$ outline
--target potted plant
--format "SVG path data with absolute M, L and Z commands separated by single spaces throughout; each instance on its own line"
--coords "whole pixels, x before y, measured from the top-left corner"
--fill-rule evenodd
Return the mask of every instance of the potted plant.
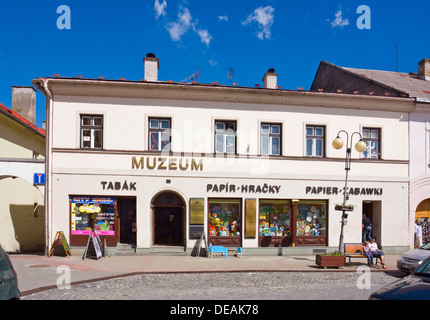
M 318 266 L 321 267 L 325 268 L 330 267 L 335 267 L 339 268 L 340 267 L 344 267 L 345 263 L 345 256 L 342 252 L 336 251 L 334 252 L 322 254 L 317 254 L 316 257 L 315 261 Z

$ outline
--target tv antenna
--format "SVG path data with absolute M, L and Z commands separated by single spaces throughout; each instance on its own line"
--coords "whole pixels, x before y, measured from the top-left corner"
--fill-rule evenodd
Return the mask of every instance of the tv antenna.
M 234 68 L 230 67 L 229 67 L 227 71 L 227 77 L 230 81 L 230 85 L 232 84 L 232 80 L 234 77 Z
M 198 79 L 198 83 L 200 83 L 200 76 L 199 67 L 197 71 L 197 72 L 193 74 L 185 79 L 181 81 L 181 83 L 185 83 L 189 81 L 191 81 L 196 78 Z

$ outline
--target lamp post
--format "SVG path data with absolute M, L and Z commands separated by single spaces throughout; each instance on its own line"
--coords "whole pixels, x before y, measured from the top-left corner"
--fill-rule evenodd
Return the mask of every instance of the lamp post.
M 344 194 L 342 206 L 342 215 L 341 228 L 338 251 L 343 253 L 343 243 L 345 220 L 347 218 L 346 209 L 346 201 L 349 199 L 347 186 L 348 182 L 348 174 L 350 170 L 351 151 L 352 147 L 353 135 L 359 135 L 360 139 L 355 145 L 356 152 L 363 152 L 366 148 L 366 142 L 364 142 L 360 133 L 356 132 L 352 133 L 350 141 L 349 138 L 349 134 L 344 130 L 340 130 L 337 135 L 337 137 L 333 140 L 332 145 L 335 149 L 341 149 L 344 144 L 343 140 L 340 138 L 340 134 L 342 133 L 346 134 L 347 139 L 346 142 L 346 148 L 345 169 L 346 173 L 345 177 L 345 181 Z

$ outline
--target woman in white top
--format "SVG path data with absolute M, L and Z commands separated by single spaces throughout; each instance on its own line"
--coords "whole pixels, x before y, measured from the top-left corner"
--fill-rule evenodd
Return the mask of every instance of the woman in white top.
M 383 270 L 384 269 L 386 269 L 384 258 L 384 252 L 378 249 L 378 246 L 376 242 L 376 238 L 374 237 L 372 237 L 369 245 L 370 247 L 370 251 L 374 258 L 380 258 Z

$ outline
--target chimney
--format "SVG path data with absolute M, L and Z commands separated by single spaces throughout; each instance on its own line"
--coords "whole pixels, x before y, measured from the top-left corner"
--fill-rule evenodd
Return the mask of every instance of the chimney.
M 278 74 L 276 72 L 275 74 L 275 69 L 271 68 L 266 72 L 266 73 L 263 78 L 263 87 L 269 89 L 277 89 L 277 78 Z
M 158 79 L 159 59 L 152 53 L 148 53 L 146 57 L 143 58 L 144 64 L 144 80 L 149 81 L 155 82 L 159 80 Z
M 427 80 L 430 80 L 430 59 L 424 59 L 419 62 L 419 68 L 418 72 L 420 77 Z
M 34 124 L 36 123 L 36 91 L 33 87 L 23 86 L 12 86 L 12 110 L 16 112 Z

